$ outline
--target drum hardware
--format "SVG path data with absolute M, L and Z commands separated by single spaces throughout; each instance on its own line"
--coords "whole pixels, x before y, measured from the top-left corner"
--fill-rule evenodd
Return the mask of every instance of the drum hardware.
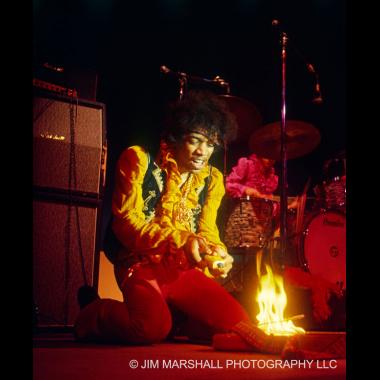
M 259 155 L 273 160 L 281 161 L 282 170 L 281 171 L 281 187 L 280 204 L 288 204 L 286 174 L 286 163 L 287 159 L 293 159 L 304 155 L 310 152 L 316 148 L 320 142 L 321 137 L 319 131 L 312 125 L 303 121 L 293 120 L 286 121 L 286 132 L 284 128 L 285 121 L 280 122 L 277 122 L 269 124 L 256 130 L 251 136 L 249 142 L 250 149 Z M 286 207 L 280 207 L 280 235 L 281 257 L 279 260 L 284 262 L 286 259 L 286 247 L 289 239 L 287 235 Z M 302 200 L 304 208 L 306 200 L 306 192 Z M 309 186 L 310 178 L 306 186 Z
M 339 297 L 343 297 L 345 294 L 345 290 L 343 286 L 343 282 L 342 281 L 338 281 L 337 284 L 339 287 L 340 291 L 338 295 Z
M 307 263 L 306 263 L 302 264 L 302 265 L 305 271 L 310 272 L 309 267 Z
M 272 20 L 272 25 L 275 26 L 279 34 L 281 47 L 281 121 L 270 124 L 260 128 L 251 135 L 249 142 L 250 149 L 259 155 L 263 157 L 280 161 L 281 165 L 280 186 L 281 193 L 280 198 L 280 260 L 284 261 L 286 255 L 287 235 L 287 219 L 286 212 L 288 203 L 287 200 L 287 160 L 305 155 L 317 147 L 321 139 L 319 131 L 313 125 L 300 121 L 286 119 L 286 90 L 287 52 L 287 48 L 289 41 L 289 36 L 283 29 L 278 20 Z M 316 79 L 317 86 L 317 97 L 315 101 L 321 102 L 320 89 L 318 75 L 313 66 L 300 54 L 306 65 L 309 71 L 313 73 Z
M 243 293 L 246 289 L 247 285 L 252 285 L 250 280 L 251 280 L 253 266 L 256 262 L 255 258 L 257 253 L 260 252 L 260 249 L 247 247 L 241 247 L 237 248 L 233 248 L 228 250 L 230 254 L 234 259 L 234 264 L 226 279 L 221 279 L 220 284 L 228 291 L 234 293 Z
M 258 244 L 256 245 L 254 244 L 244 243 L 243 239 L 243 235 L 241 233 L 240 240 L 240 244 L 236 247 L 241 248 L 247 248 L 245 249 L 254 248 L 262 248 L 265 246 L 266 242 L 266 241 L 265 237 L 261 234 L 259 234 L 258 239 Z M 252 221 L 251 226 L 252 227 L 254 227 L 254 223 Z

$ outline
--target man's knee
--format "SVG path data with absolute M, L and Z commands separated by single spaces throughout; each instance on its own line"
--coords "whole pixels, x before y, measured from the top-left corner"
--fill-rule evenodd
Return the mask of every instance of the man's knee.
M 146 313 L 130 313 L 126 304 L 121 302 L 109 299 L 102 299 L 84 308 L 80 313 L 76 321 L 74 329 L 74 334 L 77 340 L 84 341 L 115 342 L 130 344 L 149 344 L 156 343 L 165 339 L 170 332 L 172 321 L 170 312 L 167 308 L 163 308 Z
M 149 319 L 141 320 L 132 320 L 128 328 L 126 340 L 132 343 L 137 344 L 150 344 L 157 343 L 164 340 L 168 335 L 171 329 L 172 323 L 170 314 L 166 315 L 159 315 L 153 316 Z
M 126 335 L 126 340 L 129 339 L 132 343 L 141 344 L 147 344 L 159 342 L 166 338 L 171 329 L 172 323 L 171 313 L 165 300 L 161 294 L 149 283 L 145 281 L 138 282 L 125 293 L 126 302 L 128 306 L 130 319 L 129 320 L 128 327 L 124 330 Z

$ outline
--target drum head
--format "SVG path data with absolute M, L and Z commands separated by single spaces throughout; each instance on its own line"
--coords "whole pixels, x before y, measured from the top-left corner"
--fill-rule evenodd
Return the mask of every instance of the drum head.
M 346 289 L 346 218 L 343 212 L 336 210 L 328 210 L 326 211 L 321 211 L 313 216 L 307 225 L 304 236 L 302 245 L 303 251 L 301 257 L 302 264 L 306 267 L 311 274 L 318 275 L 332 283 L 339 285 L 342 289 Z

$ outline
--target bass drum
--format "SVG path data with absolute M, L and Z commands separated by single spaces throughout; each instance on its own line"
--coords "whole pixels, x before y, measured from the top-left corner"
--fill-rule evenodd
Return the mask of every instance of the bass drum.
M 323 210 L 311 216 L 304 231 L 300 247 L 299 258 L 302 266 L 313 275 L 317 275 L 334 284 L 337 284 L 342 290 L 346 288 L 346 218 L 345 213 L 339 210 Z

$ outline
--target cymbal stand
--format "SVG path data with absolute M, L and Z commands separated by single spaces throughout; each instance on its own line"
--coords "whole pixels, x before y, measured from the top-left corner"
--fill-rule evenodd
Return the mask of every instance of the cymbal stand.
M 288 38 L 286 33 L 282 31 L 281 34 L 281 44 L 282 80 L 282 92 L 281 115 L 281 167 L 280 186 L 281 190 L 280 195 L 280 258 L 279 258 L 281 269 L 284 269 L 284 261 L 286 253 L 287 243 L 287 186 L 288 188 L 287 179 L 287 162 L 286 129 L 286 55 L 286 51 Z

